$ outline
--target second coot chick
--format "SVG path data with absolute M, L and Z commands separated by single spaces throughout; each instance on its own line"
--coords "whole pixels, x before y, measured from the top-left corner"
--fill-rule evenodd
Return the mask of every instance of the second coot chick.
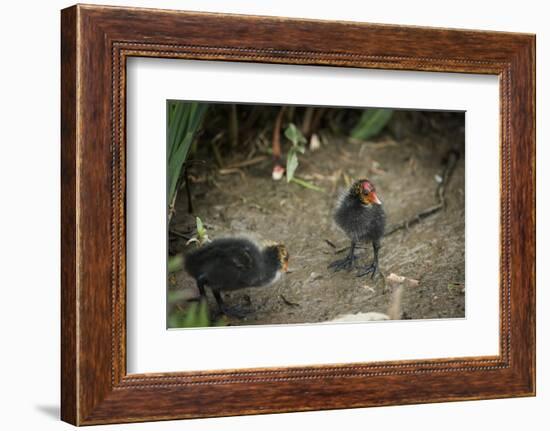
M 376 193 L 375 186 L 367 179 L 362 179 L 355 182 L 341 197 L 334 215 L 334 219 L 336 223 L 347 235 L 351 241 L 350 251 L 347 257 L 341 260 L 337 260 L 329 265 L 329 268 L 333 268 L 337 271 L 343 269 L 351 269 L 356 258 L 354 253 L 357 243 L 364 242 L 372 242 L 374 253 L 374 259 L 372 263 L 359 272 L 358 276 L 363 276 L 372 273 L 373 278 L 378 269 L 378 255 L 380 247 L 380 240 L 383 235 L 385 226 L 385 213 L 381 202 Z
M 209 287 L 213 293 L 220 311 L 225 314 L 242 317 L 243 313 L 236 309 L 230 309 L 225 305 L 221 295 L 221 291 L 228 290 L 234 290 L 249 287 L 260 287 L 269 285 L 277 281 L 282 272 L 287 272 L 289 255 L 285 246 L 281 244 L 270 245 L 262 248 L 252 241 L 245 238 L 221 238 L 213 241 L 192 252 L 186 256 L 185 267 L 186 271 L 196 280 L 198 288 L 202 297 L 206 297 L 205 286 Z

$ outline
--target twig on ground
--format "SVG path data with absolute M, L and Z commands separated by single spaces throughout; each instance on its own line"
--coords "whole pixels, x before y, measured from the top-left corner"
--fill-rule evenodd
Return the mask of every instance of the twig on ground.
M 393 289 L 390 303 L 388 307 L 387 314 L 390 320 L 401 320 L 402 314 L 401 304 L 401 300 L 403 288 L 403 286 L 398 286 Z
M 221 169 L 217 172 L 221 175 L 235 174 L 239 174 L 241 177 L 241 179 L 243 179 L 247 176 L 246 175 L 241 169 L 235 168 L 223 168 L 225 169 Z
M 279 295 L 281 299 L 286 305 L 294 307 L 300 307 L 300 304 L 298 303 L 293 302 L 286 299 L 283 294 L 281 294 Z
M 394 285 L 399 284 L 404 285 L 407 287 L 416 287 L 419 285 L 419 281 L 414 279 L 409 278 L 392 273 L 387 277 L 387 281 Z
M 402 316 L 401 300 L 404 287 L 416 287 L 420 284 L 418 280 L 412 279 L 392 273 L 386 278 L 386 280 L 392 290 L 392 294 L 390 302 L 387 313 L 391 320 L 400 320 Z
M 231 169 L 247 167 L 253 165 L 260 163 L 266 160 L 267 156 L 263 155 L 251 159 L 242 161 L 230 164 L 225 168 L 227 169 Z
M 336 247 L 336 245 L 329 240 L 327 239 L 325 239 L 325 242 L 331 247 L 335 249 Z
M 456 150 L 450 150 L 445 159 L 445 164 L 443 170 L 441 177 L 440 175 L 441 180 L 438 185 L 436 191 L 436 204 L 401 222 L 394 225 L 385 231 L 385 236 L 388 236 L 401 229 L 407 229 L 411 226 L 419 222 L 425 218 L 438 212 L 446 207 L 446 199 L 445 197 L 446 187 L 458 160 L 459 154 Z
M 191 237 L 191 231 L 184 233 L 174 229 L 170 229 L 170 234 L 174 234 L 174 235 L 182 238 L 186 240 L 189 240 Z

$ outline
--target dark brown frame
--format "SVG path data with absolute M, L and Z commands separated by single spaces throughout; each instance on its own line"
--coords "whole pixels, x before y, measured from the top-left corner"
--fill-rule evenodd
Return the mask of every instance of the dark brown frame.
M 230 15 L 79 5 L 62 10 L 61 44 L 62 50 L 62 150 L 62 373 L 61 419 L 77 425 L 374 406 L 535 395 L 535 35 Z M 492 74 L 500 76 L 501 167 L 500 354 L 494 357 L 469 357 L 377 363 L 360 363 L 301 367 L 127 375 L 125 363 L 125 66 L 128 56 L 136 56 L 408 70 Z

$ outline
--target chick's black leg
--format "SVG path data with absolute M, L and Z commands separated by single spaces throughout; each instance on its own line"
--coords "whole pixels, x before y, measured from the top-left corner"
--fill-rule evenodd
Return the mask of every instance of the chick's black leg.
M 199 291 L 199 295 L 200 296 L 191 298 L 187 301 L 192 302 L 197 302 L 202 303 L 203 301 L 207 303 L 207 297 L 205 287 L 207 283 L 206 279 L 202 276 L 199 276 L 196 280 L 196 284 Z
M 199 277 L 198 279 L 197 277 L 197 286 L 200 293 L 200 295 L 201 299 L 206 297 L 205 284 L 206 284 L 204 279 L 203 277 Z
M 332 269 L 336 272 L 344 269 L 351 270 L 351 269 L 356 258 L 354 252 L 356 244 L 353 240 L 350 247 L 349 254 L 343 259 L 337 260 L 329 264 L 328 269 Z
M 374 278 L 375 275 L 378 270 L 378 258 L 379 250 L 381 246 L 379 241 L 374 239 L 373 243 L 374 259 L 372 263 L 361 270 L 359 272 L 356 277 L 362 277 L 366 275 L 371 274 L 371 278 Z
M 221 295 L 220 291 L 216 289 L 212 289 L 215 298 L 219 309 L 219 312 L 226 315 L 230 317 L 241 318 L 245 317 L 249 310 L 245 310 L 239 307 L 229 307 L 225 304 Z

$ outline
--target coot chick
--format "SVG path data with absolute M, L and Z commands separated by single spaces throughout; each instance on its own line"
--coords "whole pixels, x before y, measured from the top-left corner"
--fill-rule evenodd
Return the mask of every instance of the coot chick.
M 249 287 L 260 287 L 269 285 L 277 281 L 282 273 L 288 270 L 289 255 L 285 246 L 281 244 L 270 245 L 262 248 L 250 239 L 242 238 L 219 238 L 186 255 L 185 269 L 196 281 L 201 297 L 206 297 L 205 286 L 210 288 L 216 300 L 220 312 L 237 317 L 244 317 L 243 311 L 235 308 L 231 309 L 225 305 L 221 295 L 221 291 L 228 290 L 234 290 Z
M 381 202 L 376 193 L 375 186 L 367 179 L 360 179 L 352 184 L 349 190 L 344 193 L 341 197 L 334 214 L 334 219 L 337 225 L 344 231 L 351 241 L 350 251 L 346 258 L 333 262 L 328 266 L 336 271 L 344 269 L 350 270 L 353 266 L 356 257 L 354 253 L 356 245 L 361 242 L 365 243 L 372 242 L 374 254 L 374 259 L 372 263 L 361 270 L 357 276 L 363 276 L 371 273 L 373 278 L 378 269 L 378 255 L 380 247 L 380 240 L 383 235 L 385 226 L 385 213 Z

